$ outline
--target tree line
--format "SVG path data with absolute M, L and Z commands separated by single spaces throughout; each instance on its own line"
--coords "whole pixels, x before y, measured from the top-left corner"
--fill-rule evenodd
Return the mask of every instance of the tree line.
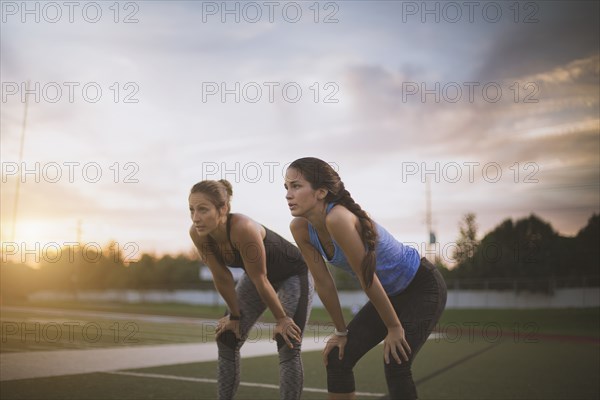
M 534 215 L 515 221 L 508 218 L 481 239 L 477 238 L 476 215 L 471 213 L 464 216 L 459 225 L 459 233 L 454 254 L 455 266 L 449 266 L 439 257 L 435 263 L 447 279 L 499 279 L 591 277 L 598 277 L 600 262 L 600 217 L 595 214 L 589 219 L 587 225 L 573 237 L 560 236 L 548 223 Z M 110 242 L 101 250 L 88 249 L 86 256 L 61 257 L 57 260 L 45 259 L 33 267 L 23 263 L 6 261 L 3 254 L 0 270 L 0 292 L 2 299 L 24 298 L 30 293 L 45 290 L 76 292 L 81 290 L 134 289 L 140 290 L 213 289 L 212 282 L 200 279 L 200 270 L 203 266 L 195 250 L 186 254 L 155 256 L 143 253 L 134 263 L 124 259 L 123 252 L 115 242 Z M 359 289 L 358 283 L 342 271 L 330 267 L 339 289 Z
M 586 225 L 573 237 L 560 236 L 550 224 L 533 214 L 528 217 L 513 222 L 510 218 L 505 220 L 479 240 L 477 236 L 476 214 L 469 213 L 464 216 L 459 226 L 460 231 L 454 254 L 455 266 L 451 269 L 445 268 L 441 260 L 437 261 L 446 278 L 467 279 L 524 279 L 547 278 L 562 279 L 588 277 L 598 281 L 600 262 L 600 217 L 596 214 L 590 217 Z
M 116 242 L 110 242 L 102 249 L 87 249 L 85 254 L 77 251 L 74 256 L 62 257 L 53 260 L 51 256 L 41 258 L 41 262 L 33 267 L 23 263 L 11 261 L 3 262 L 0 271 L 0 291 L 3 299 L 24 298 L 30 293 L 45 290 L 54 290 L 74 293 L 81 290 L 135 289 L 140 290 L 213 289 L 212 283 L 200 279 L 200 269 L 202 265 L 196 253 L 156 256 L 144 253 L 135 261 L 127 260 Z

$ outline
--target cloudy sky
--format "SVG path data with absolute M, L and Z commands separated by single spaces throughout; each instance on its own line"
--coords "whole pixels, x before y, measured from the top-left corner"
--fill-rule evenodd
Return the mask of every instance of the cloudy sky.
M 179 1 L 91 2 L 58 3 L 2 1 L 1 74 L 2 241 L 30 246 L 71 242 L 79 238 L 84 242 L 132 244 L 130 258 L 145 252 L 160 254 L 191 250 L 187 196 L 191 185 L 203 179 L 228 178 L 234 185 L 233 211 L 245 213 L 291 240 L 282 174 L 286 164 L 302 156 L 316 156 L 334 164 L 355 200 L 400 240 L 422 247 L 428 236 L 425 221 L 426 177 L 431 183 L 433 228 L 442 248 L 456 239 L 462 214 L 476 213 L 481 236 L 507 218 L 519 218 L 535 213 L 564 235 L 574 235 L 599 208 L 600 145 L 598 3 L 570 1 L 505 2 L 403 2 L 399 1 L 275 2 L 219 2 Z M 22 162 L 19 157 L 25 98 L 29 101 Z M 21 179 L 15 235 L 12 227 L 17 179 Z

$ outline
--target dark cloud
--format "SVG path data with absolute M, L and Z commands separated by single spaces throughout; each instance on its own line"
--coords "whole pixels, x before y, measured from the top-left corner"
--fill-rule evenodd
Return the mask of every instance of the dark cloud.
M 534 14 L 540 22 L 512 24 L 495 43 L 489 49 L 489 55 L 479 70 L 478 75 L 480 80 L 503 79 L 533 74 L 543 70 L 549 70 L 555 67 L 566 64 L 573 60 L 598 54 L 600 46 L 599 31 L 599 3 L 595 1 L 540 1 L 534 2 L 540 10 Z
M 577 60 L 549 69 L 537 70 L 523 79 L 535 83 L 525 89 L 522 84 L 517 95 L 511 80 L 498 81 L 503 94 L 498 102 L 485 101 L 482 95 L 482 84 L 476 89 L 474 101 L 468 101 L 465 87 L 462 99 L 455 103 L 448 101 L 442 96 L 439 101 L 430 96 L 424 99 L 419 95 L 406 97 L 405 85 L 411 78 L 398 70 L 391 70 L 375 65 L 356 66 L 348 69 L 342 84 L 353 98 L 356 112 L 352 116 L 354 123 L 346 135 L 347 141 L 336 144 L 349 151 L 360 147 L 361 153 L 386 154 L 417 150 L 436 157 L 447 157 L 492 158 L 500 162 L 525 159 L 536 160 L 557 157 L 572 162 L 581 158 L 593 163 L 593 155 L 598 146 L 598 129 L 592 121 L 597 120 L 599 70 L 598 55 Z M 430 89 L 436 82 L 427 82 Z

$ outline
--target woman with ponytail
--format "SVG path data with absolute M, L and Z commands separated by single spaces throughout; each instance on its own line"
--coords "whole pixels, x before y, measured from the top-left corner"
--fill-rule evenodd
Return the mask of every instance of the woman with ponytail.
M 310 313 L 313 291 L 313 284 L 306 265 L 298 249 L 288 241 L 244 214 L 230 214 L 231 184 L 225 180 L 205 180 L 194 185 L 189 196 L 189 207 L 193 224 L 189 232 L 203 262 L 207 264 L 212 274 L 215 287 L 227 304 L 228 312 L 217 324 L 216 333 L 218 349 L 218 399 L 232 399 L 236 393 L 240 378 L 240 349 L 247 338 L 250 330 L 267 307 L 277 320 L 274 332 L 279 355 L 281 399 L 299 399 L 302 392 L 303 382 L 303 370 L 300 352 L 303 331 Z M 245 272 L 236 285 L 229 267 L 242 268 Z
M 371 349 L 383 341 L 384 368 L 390 399 L 413 399 L 418 397 L 412 377 L 411 366 L 415 356 L 432 331 L 445 307 L 447 291 L 440 272 L 415 250 L 397 241 L 382 227 L 372 220 L 353 199 L 336 172 L 328 163 L 316 158 L 300 158 L 289 165 L 285 179 L 286 197 L 293 219 L 290 228 L 314 279 L 317 292 L 335 326 L 334 333 L 325 346 L 323 356 L 327 371 L 329 399 L 355 399 L 355 384 L 352 370 L 357 361 Z M 334 281 L 323 260 L 346 271 L 357 278 L 370 300 L 346 326 Z

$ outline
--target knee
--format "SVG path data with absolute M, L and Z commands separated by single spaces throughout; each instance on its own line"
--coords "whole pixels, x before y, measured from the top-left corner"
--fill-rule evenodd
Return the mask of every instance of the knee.
M 296 343 L 293 343 L 294 347 L 290 348 L 282 339 L 283 344 L 278 341 L 278 350 L 280 362 L 284 363 L 295 359 L 300 357 L 300 350 L 301 352 L 300 344 Z
M 275 337 L 275 339 L 277 344 L 277 348 L 281 353 L 281 350 L 286 348 L 289 349 L 289 347 L 284 338 L 279 334 L 278 333 Z M 296 350 L 300 351 L 301 346 L 301 342 L 291 339 L 291 342 L 294 348 L 289 350 Z
M 224 331 L 217 339 L 217 343 L 219 350 L 223 350 L 227 349 L 232 350 L 236 349 L 239 342 L 239 338 L 238 340 L 235 335 L 232 331 Z
M 392 379 L 412 379 L 412 371 L 410 363 L 404 362 L 400 364 L 396 364 L 392 365 L 392 362 L 396 361 L 390 361 L 390 364 L 385 365 L 384 369 L 386 377 Z
M 328 354 L 327 365 L 327 383 L 328 391 L 334 393 L 351 393 L 355 391 L 355 386 L 353 370 L 354 363 L 350 362 L 350 360 L 345 357 L 340 361 L 339 356 L 338 349 L 336 348 Z
M 327 360 L 327 370 L 332 372 L 339 371 L 352 371 L 355 363 L 346 355 L 340 361 L 339 357 L 339 353 L 338 348 L 334 348 L 328 355 Z

